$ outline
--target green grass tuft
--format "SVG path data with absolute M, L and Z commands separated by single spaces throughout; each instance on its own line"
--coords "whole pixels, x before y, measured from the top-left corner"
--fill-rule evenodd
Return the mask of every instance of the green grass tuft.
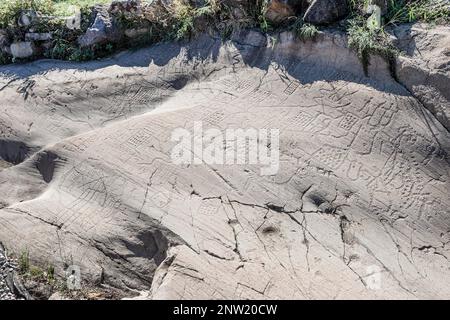
M 390 0 L 389 7 L 385 20 L 387 25 L 392 24 L 407 23 L 419 21 L 430 23 L 450 23 L 450 6 L 447 0 L 429 0 L 407 1 L 396 1 Z
M 390 43 L 386 34 L 383 29 L 379 30 L 374 30 L 368 28 L 364 19 L 354 19 L 349 22 L 348 30 L 347 30 L 349 38 L 349 47 L 355 50 L 363 65 L 365 73 L 367 74 L 368 68 L 370 61 L 370 55 L 374 54 L 382 56 L 392 67 L 393 60 L 394 60 L 398 53 L 397 49 Z
M 203 7 L 195 7 L 191 0 L 173 0 L 170 6 L 150 14 L 153 18 L 148 20 L 145 13 L 139 16 L 119 15 L 114 17 L 115 21 L 122 25 L 122 29 L 143 29 L 148 31 L 133 39 L 127 39 L 123 44 L 107 44 L 97 45 L 90 48 L 78 48 L 77 39 L 88 27 L 92 21 L 89 8 L 96 4 L 109 3 L 113 0 L 0 0 L 0 29 L 7 29 L 10 38 L 23 39 L 24 28 L 17 28 L 17 20 L 22 10 L 32 9 L 47 17 L 33 27 L 36 32 L 53 32 L 53 46 L 45 52 L 45 56 L 51 58 L 78 61 L 83 61 L 102 57 L 118 49 L 151 44 L 159 41 L 189 38 L 197 33 L 213 30 L 226 39 L 237 29 L 248 28 L 257 28 L 266 34 L 274 30 L 291 30 L 302 40 L 313 39 L 320 32 L 316 26 L 304 23 L 300 17 L 291 17 L 278 26 L 273 26 L 266 18 L 266 13 L 268 0 L 255 0 L 246 9 L 246 14 L 238 18 L 234 17 L 233 8 L 220 0 L 205 0 Z M 449 5 L 447 0 L 388 0 L 387 13 L 383 16 L 381 30 L 369 30 L 366 24 L 367 17 L 366 10 L 369 0 L 349 0 L 351 11 L 345 25 L 349 38 L 349 45 L 356 50 L 366 70 L 369 63 L 370 54 L 379 54 L 390 60 L 396 55 L 396 51 L 390 44 L 384 31 L 386 26 L 409 22 L 423 21 L 430 23 L 450 23 Z M 80 7 L 83 17 L 81 30 L 68 30 L 62 17 L 72 15 L 71 5 Z M 11 63 L 11 57 L 5 52 L 0 52 L 0 64 Z M 143 0 L 143 2 L 150 2 L 153 0 Z
M 302 19 L 297 19 L 290 27 L 289 29 L 294 32 L 297 37 L 303 41 L 313 39 L 316 37 L 319 32 L 319 30 L 316 26 L 306 23 L 304 23 Z

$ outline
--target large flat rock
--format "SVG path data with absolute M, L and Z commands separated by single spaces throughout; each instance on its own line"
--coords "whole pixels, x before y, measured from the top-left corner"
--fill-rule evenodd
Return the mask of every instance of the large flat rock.
M 0 155 L 7 164 L 0 174 L 0 241 L 13 252 L 28 250 L 34 263 L 53 263 L 61 276 L 69 265 L 80 266 L 83 282 L 115 286 L 127 295 L 143 290 L 142 297 L 152 299 L 186 299 L 233 298 L 237 299 L 450 298 L 449 244 L 450 240 L 449 158 L 450 134 L 432 114 L 401 85 L 392 79 L 384 62 L 374 57 L 367 78 L 355 54 L 347 49 L 342 34 L 323 33 L 316 42 L 298 42 L 288 33 L 281 34 L 275 44 L 257 32 L 242 32 L 228 42 L 206 36 L 187 44 L 164 44 L 98 62 L 75 64 L 50 61 L 1 68 L 0 115 L 1 140 L 9 148 Z M 222 132 L 231 128 L 280 129 L 280 168 L 275 175 L 261 175 L 261 165 L 174 164 L 171 156 L 173 131 L 182 128 L 193 131 L 195 121 L 201 121 L 203 129 L 215 128 Z

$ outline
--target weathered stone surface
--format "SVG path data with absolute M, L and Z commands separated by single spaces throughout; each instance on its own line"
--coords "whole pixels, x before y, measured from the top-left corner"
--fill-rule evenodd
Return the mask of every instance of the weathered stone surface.
M 34 55 L 35 53 L 35 47 L 32 41 L 25 41 L 23 42 L 18 42 L 12 43 L 10 47 L 11 53 L 12 54 L 14 58 L 28 58 Z
M 306 12 L 304 16 L 304 20 L 309 23 L 321 25 L 322 24 L 329 24 L 335 22 L 340 19 L 344 17 L 348 14 L 348 4 L 347 0 L 314 0 L 310 5 Z
M 120 289 L 132 296 L 141 291 L 138 298 L 257 299 L 341 299 L 450 298 L 449 178 L 450 133 L 391 74 L 382 59 L 373 58 L 367 78 L 356 54 L 347 48 L 344 33 L 324 31 L 313 41 L 296 41 L 294 35 L 285 31 L 272 46 L 262 33 L 240 31 L 229 41 L 203 36 L 187 44 L 165 43 L 105 60 L 82 64 L 42 61 L 27 65 L 0 67 L 0 138 L 9 145 L 20 142 L 30 151 L 5 160 L 16 162 L 0 171 L 0 241 L 13 252 L 28 247 L 32 263 L 53 263 L 57 275 L 64 276 L 67 264 L 80 266 L 83 285 L 103 283 Z M 202 121 L 203 129 L 216 128 L 222 133 L 231 128 L 280 129 L 280 167 L 276 174 L 261 177 L 261 165 L 204 163 L 182 166 L 173 162 L 173 132 L 180 128 L 192 133 L 195 121 Z
M 431 29 L 428 25 L 414 24 L 412 25 L 405 25 L 397 27 L 392 30 L 397 39 L 395 43 L 404 53 L 397 61 L 397 76 L 400 82 L 423 103 L 424 106 L 433 113 L 440 122 L 450 131 L 450 27 L 446 26 L 438 26 Z

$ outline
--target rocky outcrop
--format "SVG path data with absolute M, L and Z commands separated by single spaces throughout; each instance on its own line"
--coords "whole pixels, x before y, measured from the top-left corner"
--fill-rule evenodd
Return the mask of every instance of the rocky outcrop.
M 44 33 L 28 32 L 25 35 L 25 40 L 30 41 L 47 41 L 52 40 L 52 33 L 48 32 Z
M 305 13 L 304 17 L 304 21 L 313 24 L 321 25 L 326 24 L 330 24 L 344 17 L 348 14 L 349 10 L 348 4 L 347 0 L 313 0 L 309 7 Z

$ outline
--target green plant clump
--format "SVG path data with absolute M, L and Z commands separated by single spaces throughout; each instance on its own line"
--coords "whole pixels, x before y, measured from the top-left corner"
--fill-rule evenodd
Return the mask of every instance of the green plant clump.
M 294 32 L 297 37 L 303 41 L 313 39 L 316 37 L 319 32 L 319 30 L 316 26 L 306 23 L 303 22 L 303 19 L 297 19 L 290 27 L 289 29 Z
M 397 49 L 391 44 L 386 33 L 383 29 L 377 30 L 368 28 L 364 20 L 358 19 L 354 19 L 349 22 L 348 31 L 349 40 L 348 38 L 349 47 L 355 50 L 363 65 L 365 73 L 367 74 L 371 54 L 376 54 L 382 56 L 390 65 L 392 69 L 393 66 L 393 62 L 398 53 Z
M 125 30 L 135 29 L 136 35 L 120 43 L 99 44 L 88 48 L 80 48 L 76 40 L 87 30 L 92 21 L 90 6 L 109 3 L 113 0 L 0 0 L 0 29 L 6 29 L 9 38 L 22 39 L 25 31 L 17 26 L 17 20 L 22 10 L 35 10 L 42 16 L 38 24 L 33 26 L 35 32 L 52 32 L 53 39 L 51 45 L 47 47 L 44 56 L 50 58 L 77 61 L 91 60 L 108 55 L 117 49 L 142 46 L 157 42 L 169 40 L 178 40 L 188 38 L 199 32 L 214 30 L 224 38 L 229 38 L 233 31 L 244 28 L 256 28 L 266 33 L 276 30 L 292 30 L 301 41 L 315 38 L 320 31 L 316 26 L 305 23 L 301 17 L 290 17 L 280 25 L 274 26 L 266 18 L 268 0 L 255 0 L 245 8 L 245 13 L 237 18 L 234 12 L 235 8 L 220 0 L 205 0 L 203 6 L 197 7 L 189 0 L 175 0 L 155 11 L 150 10 L 151 19 L 145 14 L 146 8 L 141 15 L 131 15 L 124 13 L 118 13 L 112 18 Z M 372 0 L 350 0 L 350 14 L 346 21 L 338 23 L 340 27 L 344 27 L 349 37 L 349 46 L 355 49 L 363 64 L 366 72 L 371 54 L 379 54 L 391 62 L 397 53 L 395 49 L 390 43 L 385 28 L 391 25 L 419 21 L 431 23 L 450 23 L 450 16 L 448 0 L 387 0 L 387 10 L 381 20 L 381 27 L 371 28 L 367 26 L 367 9 Z M 74 14 L 72 6 L 80 7 L 83 19 L 81 30 L 69 30 L 66 26 L 63 18 Z M 11 59 L 6 52 L 0 52 L 0 64 L 10 63 Z M 153 0 L 142 0 L 148 3 Z
M 55 273 L 55 269 L 53 265 L 49 264 L 44 268 L 34 265 L 30 263 L 29 252 L 25 250 L 26 251 L 22 251 L 18 259 L 18 263 L 20 275 L 24 278 L 42 282 L 46 283 L 51 285 L 56 283 Z

